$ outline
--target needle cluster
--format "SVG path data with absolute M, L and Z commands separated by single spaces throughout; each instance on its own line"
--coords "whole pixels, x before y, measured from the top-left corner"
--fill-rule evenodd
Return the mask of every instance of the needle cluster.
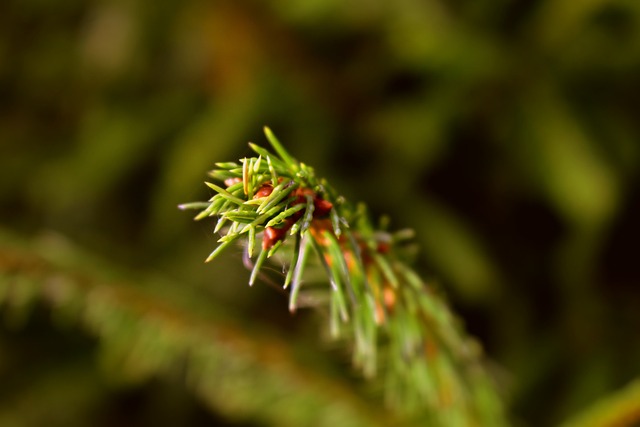
M 222 233 L 219 244 L 208 257 L 209 262 L 235 241 L 242 241 L 253 269 L 248 284 L 255 283 L 266 260 L 277 254 L 285 260 L 286 272 L 283 287 L 289 291 L 289 307 L 292 312 L 299 306 L 301 291 L 305 286 L 305 269 L 317 260 L 326 272 L 325 299 L 330 315 L 330 331 L 334 337 L 344 339 L 353 348 L 353 361 L 367 377 L 381 376 L 388 402 L 403 412 L 427 414 L 435 425 L 504 425 L 501 401 L 482 365 L 480 347 L 462 331 L 460 323 L 439 295 L 427 286 L 399 255 L 402 246 L 411 233 L 403 231 L 394 234 L 373 225 L 363 204 L 352 206 L 323 180 L 316 177 L 313 169 L 293 158 L 269 129 L 265 127 L 265 134 L 276 154 L 254 144 L 249 144 L 258 157 L 242 159 L 238 162 L 215 163 L 217 168 L 208 174 L 218 183 L 206 183 L 216 194 L 208 201 L 180 205 L 182 209 L 201 209 L 195 219 L 217 217 L 215 232 Z

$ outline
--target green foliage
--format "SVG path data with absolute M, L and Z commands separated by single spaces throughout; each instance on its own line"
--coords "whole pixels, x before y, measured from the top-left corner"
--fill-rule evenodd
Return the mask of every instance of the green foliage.
M 117 381 L 136 384 L 158 375 L 168 376 L 182 370 L 186 386 L 212 409 L 234 420 L 262 420 L 272 425 L 295 426 L 312 422 L 317 426 L 341 424 L 347 426 L 385 425 L 386 415 L 367 405 L 337 382 L 321 376 L 298 364 L 284 343 L 279 343 L 277 337 L 263 339 L 231 326 L 228 319 L 213 319 L 191 313 L 188 308 L 175 303 L 171 304 L 154 294 L 153 289 L 137 289 L 129 284 L 117 284 L 93 270 L 88 275 L 79 272 L 75 262 L 88 259 L 58 239 L 48 239 L 43 243 L 33 242 L 27 251 L 24 244 L 4 234 L 0 241 L 0 303 L 13 323 L 27 314 L 28 307 L 42 301 L 51 307 L 53 316 L 67 324 L 79 323 L 100 341 L 100 357 L 109 376 L 117 373 Z M 0 420 L 12 417 L 11 407 L 0 407 Z M 44 416 L 32 419 L 34 423 L 46 423 Z M 145 279 L 157 287 L 158 278 Z M 13 425 L 22 425 L 19 419 Z
M 373 226 L 363 205 L 356 209 L 345 201 L 325 180 L 317 178 L 312 168 L 294 159 L 279 142 L 268 127 L 264 133 L 279 156 L 252 145 L 259 157 L 241 159 L 241 163 L 217 163 L 219 168 L 208 173 L 213 177 L 223 181 L 227 190 L 207 181 L 206 185 L 217 193 L 206 204 L 192 203 L 180 207 L 202 209 L 195 219 L 218 216 L 216 231 L 226 224 L 220 243 L 206 260 L 210 261 L 239 239 L 245 240 L 247 263 L 254 263 L 249 285 L 254 283 L 266 259 L 283 252 L 280 247 L 293 239 L 296 243 L 286 262 L 288 271 L 282 287 L 289 288 L 289 309 L 294 313 L 310 282 L 319 280 L 305 276 L 310 248 L 314 249 L 326 273 L 320 299 L 329 309 L 331 336 L 344 338 L 352 348 L 354 361 L 369 378 L 382 370 L 387 401 L 402 412 L 427 417 L 432 425 L 498 426 L 506 425 L 501 400 L 483 369 L 477 345 L 461 333 L 458 323 L 440 297 L 426 286 L 398 256 L 401 249 L 396 236 Z M 262 246 L 255 262 L 251 261 L 255 243 L 258 234 L 263 236 Z
M 273 339 L 295 360 L 285 359 L 284 366 L 309 367 L 369 407 L 381 408 L 380 391 L 355 378 L 347 356 L 319 334 L 317 322 L 331 323 L 331 315 L 299 309 L 291 318 L 287 299 L 263 283 L 294 282 L 295 269 L 282 273 L 266 261 L 249 289 L 250 272 L 243 267 L 237 240 L 208 265 L 201 262 L 220 236 L 212 236 L 209 224 L 191 222 L 174 207 L 185 200 L 203 200 L 216 192 L 200 185 L 214 161 L 254 156 L 243 141 L 263 141 L 259 128 L 270 123 L 295 158 L 307 160 L 349 200 L 364 200 L 373 216 L 394 219 L 388 229 L 414 228 L 417 252 L 410 255 L 419 276 L 445 296 L 488 354 L 516 426 L 556 426 L 595 405 L 633 426 L 633 414 L 610 402 L 640 375 L 637 247 L 639 207 L 640 124 L 638 114 L 640 59 L 640 2 L 633 0 L 472 1 L 402 0 L 392 2 L 191 0 L 163 4 L 149 0 L 93 2 L 0 1 L 0 229 L 24 242 L 23 252 L 30 255 L 42 235 L 59 234 L 76 248 L 63 263 L 71 271 L 134 291 L 218 326 L 232 322 L 249 343 Z M 100 356 L 101 370 L 96 369 L 96 337 L 78 317 L 59 315 L 27 274 L 12 275 L 12 302 L 0 308 L 0 425 L 127 425 L 231 425 L 232 412 L 208 405 L 177 375 L 162 370 L 124 386 L 104 384 L 124 370 L 120 359 Z M 308 257 L 303 274 L 326 277 L 312 246 L 301 252 L 292 238 L 272 258 Z M 325 303 L 303 285 L 297 306 Z M 260 238 L 256 230 L 245 233 L 255 246 L 254 263 L 260 253 Z M 340 404 L 328 387 L 318 401 Z M 249 424 L 279 423 L 274 418 L 258 415 Z M 273 181 L 278 181 L 277 168 L 262 155 Z M 88 306 L 87 295 L 78 287 L 78 307 Z M 106 260 L 103 265 L 85 261 L 90 252 Z M 230 348 L 229 352 L 243 361 L 244 350 Z

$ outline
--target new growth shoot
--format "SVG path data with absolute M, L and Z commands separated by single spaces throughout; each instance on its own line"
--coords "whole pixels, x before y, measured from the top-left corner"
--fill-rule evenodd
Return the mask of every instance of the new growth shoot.
M 375 226 L 369 217 L 363 204 L 351 205 L 323 179 L 317 178 L 313 169 L 291 156 L 268 127 L 263 131 L 275 153 L 254 144 L 249 145 L 257 156 L 234 162 L 217 163 L 209 175 L 216 183 L 205 183 L 215 194 L 206 202 L 184 204 L 179 208 L 200 210 L 195 219 L 216 218 L 215 232 L 221 232 L 219 243 L 206 260 L 210 261 L 232 244 L 241 242 L 253 264 L 249 285 L 255 284 L 266 261 L 275 256 L 287 266 L 282 286 L 289 292 L 289 308 L 293 313 L 299 306 L 301 296 L 308 285 L 305 281 L 305 269 L 314 263 L 321 265 L 326 274 L 326 285 L 322 287 L 329 310 L 330 330 L 333 336 L 349 343 L 353 351 L 353 361 L 367 377 L 382 377 L 387 402 L 404 413 L 425 415 L 436 425 L 505 426 L 500 400 L 481 363 L 480 347 L 464 334 L 460 325 L 440 296 L 430 289 L 399 256 L 408 232 L 390 233 Z

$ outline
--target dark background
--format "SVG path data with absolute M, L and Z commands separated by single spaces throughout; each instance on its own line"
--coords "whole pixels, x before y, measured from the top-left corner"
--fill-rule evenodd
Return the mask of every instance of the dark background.
M 255 322 L 285 336 L 290 344 L 314 349 L 312 365 L 326 358 L 343 365 L 340 353 L 324 352 L 314 315 L 288 316 L 285 298 L 265 285 L 249 290 L 238 251 L 211 265 L 201 264 L 215 244 L 211 223 L 194 223 L 176 204 L 210 197 L 202 182 L 215 161 L 231 161 L 250 154 L 246 141 L 267 145 L 261 127 L 268 124 L 295 157 L 309 164 L 352 201 L 364 200 L 376 215 L 389 214 L 393 228 L 414 228 L 421 250 L 416 267 L 424 278 L 438 282 L 471 333 L 479 338 L 495 366 L 516 424 L 535 426 L 555 424 L 631 381 L 640 373 L 640 269 L 638 265 L 640 202 L 640 2 L 635 0 L 461 1 L 413 0 L 392 1 L 150 1 L 8 0 L 0 3 L 0 219 L 2 230 L 28 243 L 50 234 L 131 274 L 158 275 L 174 281 L 183 293 L 194 293 L 205 311 L 225 307 L 226 316 L 250 330 Z M 0 425 L 30 426 L 57 419 L 61 425 L 223 425 L 230 417 L 204 404 L 170 375 L 106 385 L 102 379 L 118 369 L 96 368 L 95 337 L 81 328 L 57 328 L 43 305 L 17 326 L 7 320 L 0 337 Z M 236 422 L 266 424 L 271 421 L 256 419 Z

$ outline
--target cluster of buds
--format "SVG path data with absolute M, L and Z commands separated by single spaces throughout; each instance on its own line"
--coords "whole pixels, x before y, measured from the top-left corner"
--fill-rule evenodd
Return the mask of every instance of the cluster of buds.
M 292 192 L 294 199 L 289 205 L 294 206 L 306 203 L 308 196 L 312 197 L 313 203 L 313 211 L 312 216 L 313 220 L 327 218 L 333 206 L 332 203 L 324 199 L 310 189 L 306 188 L 298 188 Z M 294 213 L 289 217 L 285 219 L 284 223 L 278 226 L 269 226 L 265 228 L 262 245 L 262 250 L 267 250 L 274 246 L 277 242 L 283 240 L 292 227 L 305 213 L 301 210 Z M 255 196 L 256 198 L 269 196 L 273 190 L 273 186 L 268 182 L 260 187 Z

